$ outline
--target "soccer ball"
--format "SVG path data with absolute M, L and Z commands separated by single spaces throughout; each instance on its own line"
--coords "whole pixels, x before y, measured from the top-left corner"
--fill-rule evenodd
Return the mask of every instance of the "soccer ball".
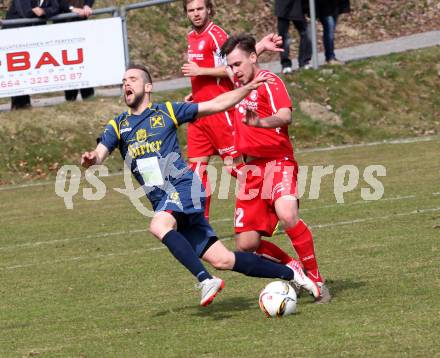
M 268 284 L 261 292 L 259 298 L 259 305 L 261 309 L 266 315 L 268 317 L 280 317 L 288 315 L 296 312 L 297 296 L 294 288 L 290 286 L 287 282 L 279 281 L 275 281 Z

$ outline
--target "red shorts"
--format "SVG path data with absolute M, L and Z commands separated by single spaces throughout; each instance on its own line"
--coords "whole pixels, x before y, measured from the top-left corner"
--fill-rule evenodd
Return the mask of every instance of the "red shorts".
M 193 123 L 189 123 L 187 131 L 188 158 L 192 158 L 216 155 L 220 155 L 223 159 L 228 156 L 235 158 L 240 155 L 234 146 L 233 129 L 232 121 L 233 111 L 228 112 L 223 112 L 201 118 Z
M 272 236 L 278 222 L 278 218 L 275 211 L 275 201 L 282 196 L 291 195 L 298 198 L 297 187 L 298 163 L 293 160 L 279 159 L 275 160 L 259 159 L 248 163 L 240 171 L 244 174 L 239 178 L 240 184 L 240 189 L 236 201 L 234 226 L 235 228 L 235 233 L 239 233 L 249 231 L 257 231 L 264 236 Z

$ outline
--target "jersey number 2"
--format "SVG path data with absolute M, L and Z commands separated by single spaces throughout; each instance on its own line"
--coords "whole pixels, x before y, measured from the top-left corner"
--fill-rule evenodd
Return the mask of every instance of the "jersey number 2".
M 235 227 L 243 227 L 244 225 L 242 221 L 244 215 L 244 211 L 243 208 L 236 208 L 235 213 Z

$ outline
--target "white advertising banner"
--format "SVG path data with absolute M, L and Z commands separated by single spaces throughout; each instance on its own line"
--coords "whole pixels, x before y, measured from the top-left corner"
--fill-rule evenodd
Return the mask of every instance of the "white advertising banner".
M 59 24 L 34 26 L 0 30 L 0 97 L 4 97 L 81 88 L 120 84 L 125 69 L 123 37 L 120 17 L 96 20 L 78 21 Z

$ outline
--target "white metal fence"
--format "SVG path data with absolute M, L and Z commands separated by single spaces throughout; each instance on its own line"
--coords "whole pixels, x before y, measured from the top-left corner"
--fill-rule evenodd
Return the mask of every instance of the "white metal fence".
M 129 46 L 127 24 L 127 18 L 128 12 L 149 7 L 176 2 L 178 0 L 152 0 L 133 4 L 124 5 L 119 7 L 111 7 L 94 9 L 92 15 L 94 17 L 110 15 L 112 17 L 120 17 L 121 19 L 125 65 L 127 65 L 130 61 Z M 80 18 L 77 14 L 71 13 L 67 13 L 58 15 L 46 20 L 38 19 L 40 18 L 24 19 L 0 20 L 1 27 L 17 27 L 21 26 L 43 24 L 47 22 L 55 22 L 58 20 L 63 20 L 76 19 Z M 312 56 L 312 66 L 317 69 L 318 67 L 316 32 L 315 4 L 314 0 L 309 0 L 311 21 L 311 31 L 313 55 Z

